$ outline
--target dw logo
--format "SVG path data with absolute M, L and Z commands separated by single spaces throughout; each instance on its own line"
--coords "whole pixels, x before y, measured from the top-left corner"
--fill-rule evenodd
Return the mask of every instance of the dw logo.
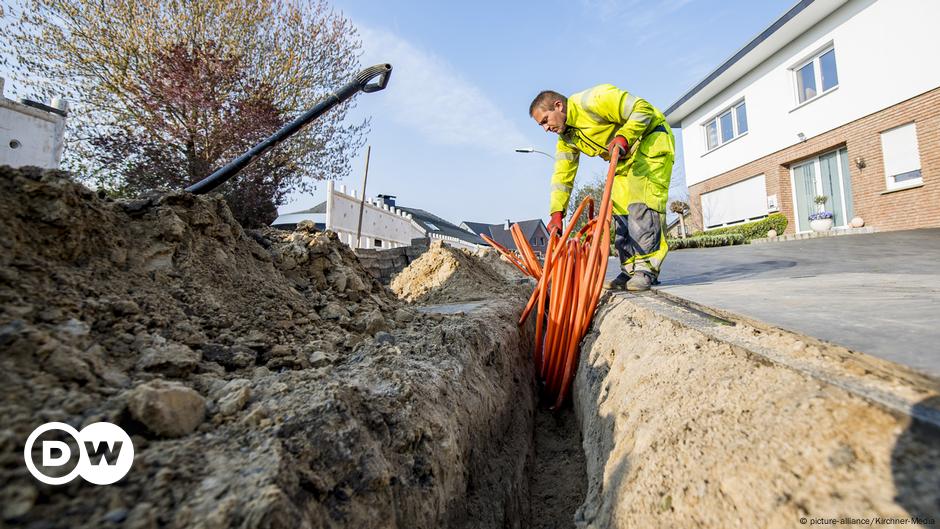
M 125 431 L 117 425 L 106 422 L 99 422 L 91 424 L 79 431 L 67 424 L 58 422 L 51 422 L 42 425 L 33 431 L 27 439 L 24 450 L 24 457 L 28 470 L 37 480 L 50 485 L 63 485 L 73 480 L 79 475 L 88 482 L 98 485 L 107 485 L 117 482 L 128 473 L 133 463 L 134 449 L 131 440 Z M 78 464 L 64 476 L 48 476 L 38 469 L 33 460 L 32 449 L 39 436 L 51 430 L 60 430 L 72 436 L 78 448 Z M 58 440 L 45 440 L 41 442 L 42 466 L 49 468 L 66 466 L 72 458 L 72 452 L 68 443 Z

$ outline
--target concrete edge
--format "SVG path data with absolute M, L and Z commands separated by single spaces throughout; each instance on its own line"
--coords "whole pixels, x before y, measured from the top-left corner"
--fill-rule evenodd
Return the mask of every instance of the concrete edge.
M 828 342 L 733 313 L 704 306 L 662 291 L 653 291 L 646 294 L 635 295 L 623 293 L 613 293 L 678 324 L 692 328 L 713 339 L 727 343 L 772 364 L 785 367 L 822 382 L 842 389 L 884 409 L 908 416 L 940 429 L 940 408 L 924 406 L 925 397 L 940 395 L 940 381 L 908 367 Z M 758 342 L 727 331 L 730 327 L 740 327 L 781 334 L 817 347 L 822 353 L 811 362 L 799 358 L 787 351 L 766 346 Z M 855 375 L 848 372 L 847 365 L 864 374 Z
M 762 244 L 774 242 L 784 242 L 811 239 L 843 236 L 872 234 L 878 231 L 873 227 L 862 227 L 858 228 L 847 228 L 833 229 L 826 232 L 805 232 L 794 234 L 788 234 L 754 239 L 750 241 L 750 244 Z

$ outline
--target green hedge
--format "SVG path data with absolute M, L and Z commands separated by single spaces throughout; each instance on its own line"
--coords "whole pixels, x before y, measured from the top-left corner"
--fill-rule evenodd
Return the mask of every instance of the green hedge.
M 726 246 L 738 244 L 744 244 L 746 241 L 743 235 L 736 233 L 729 233 L 713 235 L 709 233 L 686 238 L 674 239 L 666 239 L 670 250 L 676 250 L 686 248 L 700 248 Z
M 783 234 L 788 224 L 787 218 L 781 213 L 774 213 L 761 220 L 742 224 L 709 230 L 705 232 L 697 232 L 692 234 L 692 238 L 705 235 L 739 234 L 743 236 L 746 242 L 750 242 L 751 240 L 766 237 L 769 230 L 776 230 L 778 234 Z
M 771 229 L 776 230 L 778 234 L 783 234 L 788 224 L 786 217 L 780 213 L 775 213 L 761 220 L 702 232 L 695 232 L 690 237 L 682 239 L 667 239 L 670 249 L 698 248 L 724 246 L 749 243 L 752 239 L 764 238 Z

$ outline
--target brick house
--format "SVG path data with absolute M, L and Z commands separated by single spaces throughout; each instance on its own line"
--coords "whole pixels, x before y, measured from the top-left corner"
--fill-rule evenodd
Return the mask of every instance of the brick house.
M 778 210 L 788 217 L 787 233 L 809 231 L 807 216 L 817 210 L 812 198 L 827 195 L 826 210 L 833 212 L 835 228 L 845 227 L 856 216 L 878 231 L 940 226 L 940 70 L 934 64 L 940 43 L 935 21 L 940 20 L 940 2 L 933 0 L 802 0 L 675 102 L 666 111 L 668 122 L 681 129 L 685 167 L 694 227 L 705 230 L 756 220 Z

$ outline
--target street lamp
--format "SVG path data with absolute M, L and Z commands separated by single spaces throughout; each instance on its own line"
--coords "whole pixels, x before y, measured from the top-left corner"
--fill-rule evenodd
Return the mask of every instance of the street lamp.
M 537 150 L 531 147 L 526 147 L 524 148 L 516 148 L 514 152 L 521 153 L 538 153 L 544 155 L 550 159 L 554 161 L 554 157 L 549 154 L 542 151 Z

